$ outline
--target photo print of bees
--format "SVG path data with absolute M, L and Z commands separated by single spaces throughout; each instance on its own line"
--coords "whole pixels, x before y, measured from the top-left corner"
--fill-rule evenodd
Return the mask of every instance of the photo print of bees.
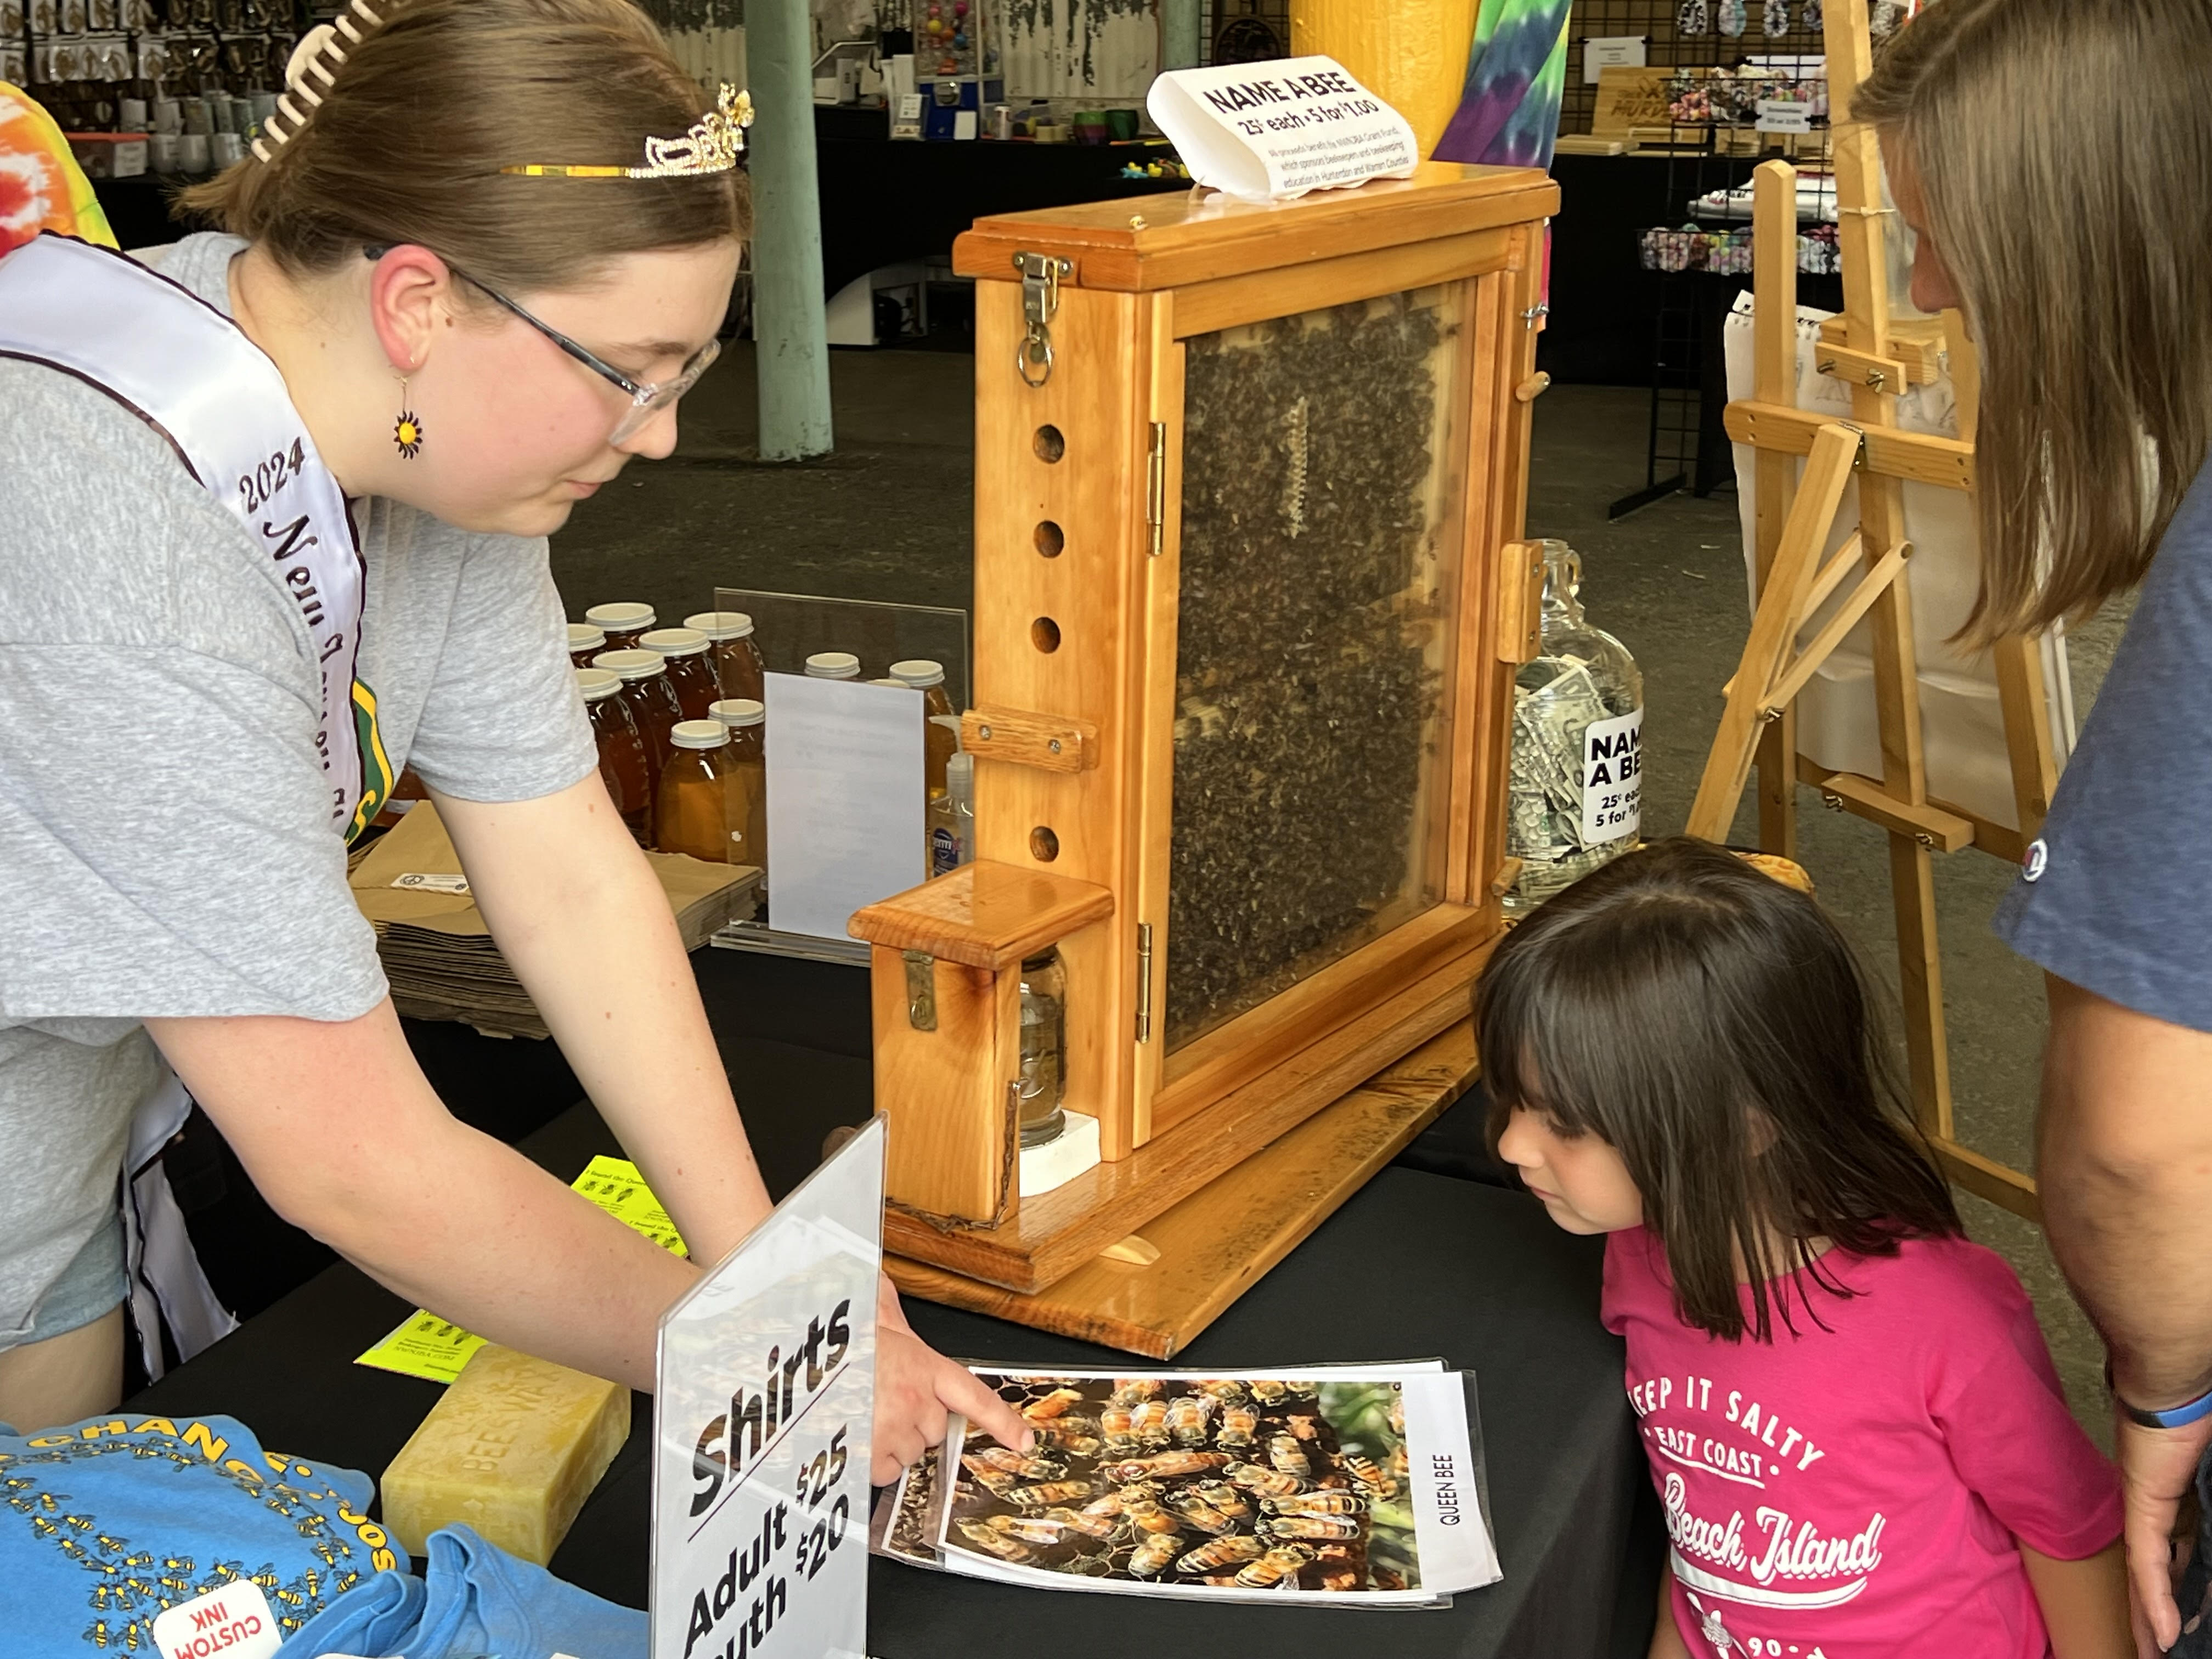
M 1122 1585 L 1241 1595 L 1420 1591 L 1422 1586 L 1409 1495 L 1401 1385 L 1392 1381 L 1316 1382 L 1162 1376 L 1121 1378 L 981 1373 L 1034 1427 L 1036 1442 L 1025 1455 L 971 1428 L 959 1448 L 941 1534 L 943 1547 L 1016 1566 Z M 918 1532 L 937 1498 L 908 1485 L 898 1522 Z

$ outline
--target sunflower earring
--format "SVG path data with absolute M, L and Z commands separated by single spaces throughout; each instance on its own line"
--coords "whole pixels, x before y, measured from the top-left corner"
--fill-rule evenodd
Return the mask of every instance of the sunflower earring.
M 395 444 L 401 457 L 410 460 L 419 454 L 424 441 L 424 428 L 419 418 L 407 405 L 408 376 L 400 376 L 402 409 L 395 422 L 394 435 Z

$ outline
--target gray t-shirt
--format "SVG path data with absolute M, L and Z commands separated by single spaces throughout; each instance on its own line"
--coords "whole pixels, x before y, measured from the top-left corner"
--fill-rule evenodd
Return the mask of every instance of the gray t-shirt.
M 2128 1008 L 2172 1024 L 2212 1033 L 2212 768 L 2207 768 L 2199 714 L 2212 662 L 2212 461 L 2201 470 L 2162 538 L 2130 620 L 2021 876 L 1996 911 L 1996 931 L 2016 951 L 2054 975 Z
M 271 1013 L 342 1022 L 371 1011 L 386 993 L 371 930 L 355 906 L 315 746 L 320 684 L 305 621 L 256 565 L 261 556 L 238 520 L 193 480 L 167 441 L 126 408 L 83 381 L 22 361 L 0 359 L 0 886 L 9 896 L 0 936 L 0 1137 L 10 1176 L 0 1185 L 0 1348 L 21 1338 L 43 1294 L 112 1210 L 131 1113 L 162 1073 L 143 1018 Z M 368 579 L 358 677 L 375 692 L 386 752 L 443 793 L 489 802 L 534 799 L 571 786 L 594 769 L 596 751 L 566 655 L 563 613 L 542 540 L 465 533 L 411 507 L 376 497 L 354 505 Z M 238 239 L 200 234 L 143 258 L 228 313 L 227 270 Z

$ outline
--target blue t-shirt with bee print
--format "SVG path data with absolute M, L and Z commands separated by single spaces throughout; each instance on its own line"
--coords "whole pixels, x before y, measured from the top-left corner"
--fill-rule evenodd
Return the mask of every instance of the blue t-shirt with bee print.
M 379 1573 L 408 1566 L 367 1510 L 374 1489 L 368 1477 L 264 1450 L 244 1425 L 225 1416 L 173 1419 L 122 1412 L 23 1437 L 0 1424 L 0 1579 L 5 1631 L 0 1647 L 12 1659 L 94 1654 L 153 1655 L 153 1620 L 167 1607 L 243 1579 L 260 1588 L 283 1636 L 291 1635 L 329 1603 Z

